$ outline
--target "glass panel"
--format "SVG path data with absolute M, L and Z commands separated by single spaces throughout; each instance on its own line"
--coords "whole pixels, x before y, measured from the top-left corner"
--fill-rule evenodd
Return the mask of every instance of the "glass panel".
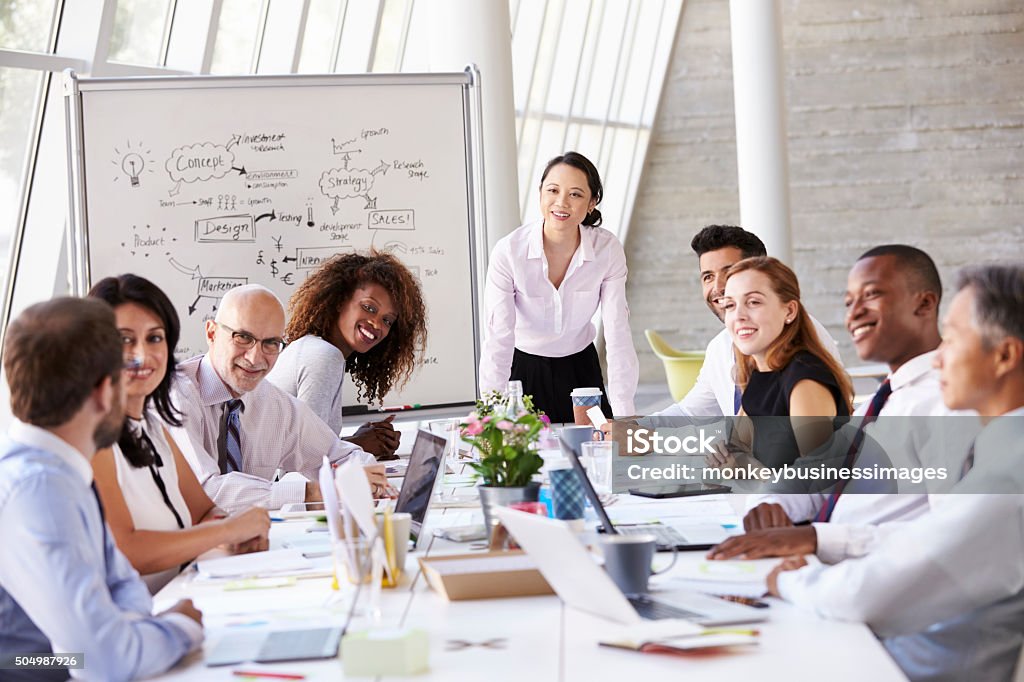
M 119 62 L 144 65 L 160 65 L 168 16 L 169 0 L 118 0 L 110 43 L 109 60 Z
M 310 0 L 298 70 L 301 73 L 331 73 L 336 33 L 343 4 L 337 0 Z
M 615 82 L 622 78 L 622 74 L 616 71 L 620 58 L 624 61 L 625 57 L 616 48 L 606 49 L 606 46 L 621 46 L 628 36 L 624 31 L 628 21 L 630 2 L 607 2 L 604 7 L 603 18 L 599 33 L 598 44 L 592 69 L 588 94 L 583 111 L 579 112 L 583 116 L 601 121 L 605 119 Z
M 340 73 L 366 73 L 370 53 L 379 0 L 350 0 L 346 6 L 341 44 L 336 71 Z
M 426 72 L 430 70 L 429 47 L 430 49 L 429 20 L 428 14 L 431 10 L 430 5 L 431 0 L 414 2 L 406 47 L 400 70 L 404 72 Z
M 566 4 L 556 45 L 553 65 L 548 65 L 552 74 L 547 93 L 546 111 L 566 116 L 570 114 L 570 106 L 578 80 L 578 72 L 583 54 L 582 49 L 588 23 L 589 7 L 587 0 L 569 0 Z M 559 139 L 555 146 L 562 144 Z
M 11 239 L 15 230 L 22 201 L 21 191 L 26 164 L 26 154 L 35 138 L 34 126 L 45 72 L 0 67 L 0 290 L 5 290 L 4 281 L 7 273 Z
M 48 52 L 55 9 L 57 0 L 0 0 L 0 47 L 8 49 L 43 52 Z
M 400 71 L 399 57 L 403 48 L 402 43 L 405 14 L 409 0 L 385 0 L 384 9 L 382 13 L 373 67 L 373 72 L 395 72 Z
M 216 43 L 211 65 L 211 73 L 224 74 L 248 74 L 252 72 L 253 64 L 253 54 L 257 43 L 258 31 L 260 26 L 264 3 L 253 0 L 224 0 L 217 29 Z

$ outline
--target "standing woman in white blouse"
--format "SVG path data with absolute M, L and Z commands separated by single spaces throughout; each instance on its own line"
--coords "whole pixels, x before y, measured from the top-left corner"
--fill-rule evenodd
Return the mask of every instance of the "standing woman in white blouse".
M 504 390 L 508 380 L 522 380 L 524 393 L 555 422 L 573 422 L 570 392 L 577 387 L 601 387 L 604 394 L 602 409 L 608 415 L 633 415 L 639 367 L 631 336 L 625 292 L 627 269 L 623 247 L 614 234 L 600 227 L 602 220 L 598 206 L 604 190 L 597 169 L 586 157 L 571 151 L 551 159 L 545 168 L 540 185 L 541 220 L 523 225 L 497 243 L 491 255 L 485 294 L 487 331 L 480 368 L 481 391 Z M 609 382 L 606 390 L 595 345 L 596 330 L 592 319 L 600 308 L 606 346 Z

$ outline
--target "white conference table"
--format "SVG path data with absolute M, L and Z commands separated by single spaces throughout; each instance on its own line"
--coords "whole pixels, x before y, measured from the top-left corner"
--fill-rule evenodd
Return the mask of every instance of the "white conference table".
M 406 576 L 397 588 L 382 590 L 382 627 L 414 626 L 429 632 L 431 671 L 414 679 L 477 682 L 481 680 L 624 680 L 658 674 L 661 679 L 722 680 L 748 676 L 763 680 L 804 680 L 826 675 L 831 680 L 901 680 L 906 679 L 866 626 L 823 620 L 772 598 L 768 621 L 755 625 L 761 631 L 760 644 L 724 654 L 686 657 L 646 654 L 598 647 L 597 641 L 615 629 L 608 621 L 565 606 L 554 596 L 448 602 L 429 587 L 419 572 L 417 554 L 409 553 Z M 178 598 L 191 597 L 204 612 L 208 647 L 225 633 L 244 628 L 290 627 L 305 628 L 344 623 L 344 613 L 323 607 L 332 595 L 329 577 L 300 579 L 293 586 L 225 593 L 220 583 L 198 581 L 191 567 L 157 595 L 157 607 L 164 608 Z M 306 680 L 335 680 L 343 678 L 343 661 L 337 659 L 267 665 L 249 664 L 212 668 L 203 666 L 202 653 L 197 651 L 158 680 L 232 680 L 234 669 L 303 674 Z M 428 527 L 464 524 L 481 518 L 479 509 L 450 508 L 431 511 Z M 271 532 L 272 548 L 288 537 L 304 533 L 310 521 L 275 522 Z M 421 553 L 431 555 L 468 552 L 470 547 L 429 536 Z M 648 501 L 628 496 L 620 504 L 671 505 L 687 504 L 688 500 Z M 352 630 L 367 626 L 366 618 L 356 618 Z M 501 640 L 496 648 L 481 645 L 492 639 Z

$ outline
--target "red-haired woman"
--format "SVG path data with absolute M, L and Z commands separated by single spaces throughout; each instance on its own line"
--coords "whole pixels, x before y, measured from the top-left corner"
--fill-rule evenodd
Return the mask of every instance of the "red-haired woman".
M 732 337 L 736 355 L 736 384 L 742 392 L 742 415 L 771 418 L 753 420 L 753 455 L 757 462 L 769 467 L 778 467 L 791 463 L 825 443 L 834 431 L 835 417 L 850 416 L 852 388 L 850 380 L 843 368 L 821 343 L 808 314 L 800 302 L 799 282 L 792 270 L 773 257 L 754 257 L 737 262 L 728 271 L 723 304 L 726 325 Z M 721 456 L 711 455 L 708 464 L 729 465 Z M 741 432 L 740 440 L 748 440 Z

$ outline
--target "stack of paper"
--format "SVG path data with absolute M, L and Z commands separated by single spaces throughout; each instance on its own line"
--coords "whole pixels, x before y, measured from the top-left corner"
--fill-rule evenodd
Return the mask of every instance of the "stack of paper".
M 778 565 L 780 559 L 766 559 L 743 561 L 732 560 L 720 561 L 712 561 L 690 556 L 681 555 L 678 566 L 672 571 L 672 577 L 664 581 L 674 589 L 685 588 L 708 594 L 759 597 L 767 592 L 766 579 L 773 568 Z
M 258 577 L 287 574 L 300 574 L 314 571 L 314 564 L 303 556 L 302 552 L 296 549 L 284 549 L 264 552 L 259 552 L 197 562 L 199 577 L 206 579 L 253 577 Z

